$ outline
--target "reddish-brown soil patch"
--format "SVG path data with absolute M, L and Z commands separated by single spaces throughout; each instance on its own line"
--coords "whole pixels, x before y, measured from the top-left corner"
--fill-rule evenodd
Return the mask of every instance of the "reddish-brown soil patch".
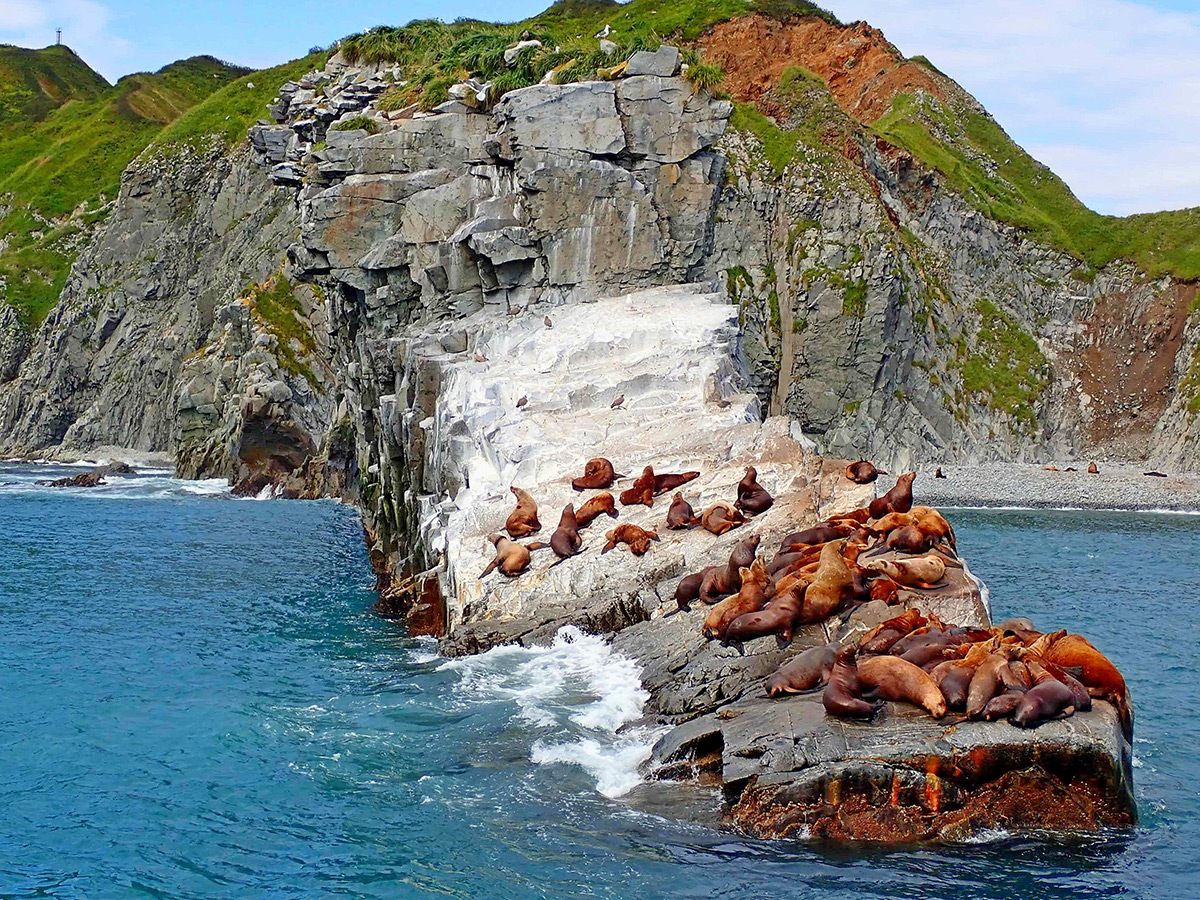
M 815 17 L 785 22 L 754 14 L 720 23 L 697 42 L 706 61 L 720 65 L 726 74 L 722 87 L 740 102 L 757 102 L 778 83 L 781 73 L 790 66 L 800 65 L 823 77 L 839 106 L 854 119 L 869 126 L 889 110 L 895 95 L 923 90 L 944 100 L 948 82 L 918 63 L 908 62 L 880 31 L 864 23 L 838 27 Z

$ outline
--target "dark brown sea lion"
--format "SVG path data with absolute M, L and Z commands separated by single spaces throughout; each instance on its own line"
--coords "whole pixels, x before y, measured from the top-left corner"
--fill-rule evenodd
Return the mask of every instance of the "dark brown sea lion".
M 935 541 L 933 537 L 914 524 L 895 529 L 889 533 L 883 545 L 883 550 L 893 550 L 908 553 L 919 554 L 924 553 L 931 549 Z
M 888 605 L 895 605 L 900 602 L 899 593 L 900 585 L 886 575 L 870 580 L 869 599 L 882 601 Z
M 594 519 L 605 513 L 615 519 L 618 515 L 612 494 L 608 492 L 603 492 L 588 499 L 579 509 L 576 513 L 578 527 L 582 528 L 588 526 Z
M 724 638 L 726 630 L 731 623 L 740 616 L 762 609 L 773 590 L 773 583 L 761 560 L 756 559 L 750 567 L 739 569 L 741 586 L 739 591 L 716 604 L 709 612 L 702 627 L 702 633 L 707 639 Z
M 974 674 L 973 669 L 951 663 L 947 669 L 939 675 L 936 670 L 931 674 L 946 699 L 948 709 L 963 710 L 966 706 L 971 678 Z
M 859 484 L 866 484 L 874 482 L 878 476 L 878 470 L 871 462 L 862 460 L 848 464 L 845 470 L 845 477 Z
M 702 582 L 706 574 L 710 570 L 706 569 L 699 572 L 688 575 L 681 579 L 674 592 L 674 599 L 680 611 L 689 612 L 691 602 L 698 599 Z
M 946 479 L 947 476 L 943 473 L 941 467 L 937 467 L 935 471 L 934 476 L 935 479 Z
M 868 507 L 871 517 L 878 519 L 890 512 L 906 513 L 911 509 L 913 500 L 912 491 L 913 482 L 916 476 L 916 472 L 907 472 L 898 477 L 897 482 L 888 492 L 872 501 Z
M 855 661 L 855 652 L 853 646 L 846 646 L 838 651 L 822 699 L 827 714 L 841 717 L 858 718 L 868 718 L 875 714 L 877 706 L 862 699 L 860 682 Z
M 859 651 L 866 654 L 886 653 L 897 641 L 917 628 L 927 624 L 927 620 L 918 609 L 910 608 L 899 615 L 885 621 L 862 637 L 859 642 Z
M 671 474 L 655 475 L 653 493 L 655 496 L 675 489 L 693 480 L 698 477 L 700 473 L 696 471 L 691 471 L 677 474 Z
M 864 690 L 873 691 L 875 695 L 887 700 L 913 703 L 924 708 L 935 718 L 946 716 L 947 710 L 945 698 L 929 674 L 919 667 L 900 658 L 886 655 L 869 658 L 858 663 L 858 677 Z
M 605 489 L 610 487 L 616 479 L 623 476 L 617 474 L 611 462 L 604 458 L 595 458 L 588 461 L 585 466 L 585 471 L 583 476 L 573 479 L 571 483 L 573 488 L 578 491 L 589 489 Z
M 737 499 L 734 506 L 743 512 L 753 515 L 761 514 L 769 509 L 774 503 L 774 498 L 757 481 L 757 470 L 751 465 L 745 469 L 745 474 L 737 486 Z
M 999 652 L 994 652 L 977 667 L 970 683 L 966 708 L 967 715 L 972 718 L 977 718 L 990 700 L 1000 692 L 1000 670 L 1008 664 L 1008 657 Z
M 740 616 L 728 625 L 723 638 L 727 641 L 745 641 L 770 634 L 776 634 L 786 643 L 790 643 L 793 636 L 793 628 L 802 611 L 807 584 L 800 581 L 791 585 L 785 590 L 777 590 L 770 600 L 761 611 L 748 613 Z
M 801 531 L 791 533 L 784 537 L 781 543 L 781 552 L 788 552 L 794 548 L 823 544 L 829 541 L 848 536 L 855 529 L 848 525 L 834 525 L 823 523 Z
M 1008 692 L 997 695 L 990 700 L 981 712 L 980 717 L 988 722 L 1009 718 L 1020 703 L 1025 692 Z
M 721 501 L 709 507 L 701 516 L 701 523 L 706 530 L 715 535 L 721 535 L 746 522 L 744 515 L 731 504 Z
M 854 586 L 853 575 L 842 554 L 846 543 L 844 539 L 827 543 L 821 552 L 818 569 L 805 594 L 803 608 L 799 621 L 807 623 L 822 621 L 838 609 L 849 598 Z
M 691 528 L 699 522 L 692 507 L 683 497 L 681 493 L 676 493 L 667 514 L 667 528 L 675 530 L 679 530 Z
M 1070 688 L 1055 679 L 1051 678 L 1041 682 L 1022 695 L 1009 720 L 1018 727 L 1030 728 L 1063 714 L 1069 715 L 1074 712 L 1074 696 Z
M 552 535 L 549 543 L 551 548 L 561 560 L 579 554 L 583 543 L 578 528 L 578 523 L 573 504 L 567 504 L 564 508 L 557 528 Z
M 480 578 L 484 577 L 498 567 L 502 574 L 510 577 L 514 577 L 520 574 L 528 568 L 531 558 L 530 549 L 507 538 L 501 534 L 497 533 L 489 536 L 488 540 L 496 546 L 496 557 L 492 560 L 481 574 Z
M 630 488 L 622 492 L 619 496 L 620 501 L 622 505 L 642 505 L 653 506 L 655 478 L 652 466 L 646 466 L 642 473 Z
M 600 553 L 606 553 L 620 543 L 625 543 L 635 555 L 639 556 L 643 555 L 648 551 L 651 541 L 658 541 L 658 535 L 654 532 L 629 523 L 625 523 L 606 533 L 607 542 Z
M 767 695 L 773 698 L 812 690 L 828 681 L 832 672 L 836 655 L 836 646 L 831 644 L 807 649 L 786 663 L 767 679 L 765 686 Z
M 537 513 L 537 503 L 528 492 L 515 486 L 510 489 L 517 499 L 516 507 L 506 520 L 505 528 L 512 538 L 518 538 L 527 536 L 539 530 L 541 526 Z
M 768 572 L 774 576 L 778 573 L 789 569 L 795 565 L 802 565 L 810 561 L 807 552 L 796 552 L 777 554 L 768 564 Z
M 726 565 L 711 567 L 703 571 L 704 576 L 699 592 L 699 599 L 707 605 L 715 604 L 723 597 L 737 592 L 741 589 L 740 570 L 751 566 L 755 560 L 756 553 L 761 538 L 757 535 L 750 535 L 737 543 L 731 553 Z

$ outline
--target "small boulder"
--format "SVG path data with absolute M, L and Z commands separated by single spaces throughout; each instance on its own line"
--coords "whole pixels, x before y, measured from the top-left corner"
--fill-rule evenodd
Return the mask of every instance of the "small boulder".
M 531 47 L 539 47 L 543 46 L 541 41 L 537 40 L 522 40 L 504 51 L 504 61 L 506 66 L 510 68 L 515 67 L 520 54 L 525 49 Z
M 667 45 L 662 45 L 655 51 L 638 51 L 631 56 L 624 73 L 626 76 L 649 75 L 664 77 L 670 77 L 678 74 L 681 62 L 681 56 L 678 48 Z

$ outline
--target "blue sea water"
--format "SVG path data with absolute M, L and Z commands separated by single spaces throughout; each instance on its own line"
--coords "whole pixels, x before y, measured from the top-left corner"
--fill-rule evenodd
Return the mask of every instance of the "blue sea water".
M 998 835 L 972 846 L 915 850 L 823 849 L 802 844 L 753 841 L 708 826 L 717 802 L 710 793 L 636 785 L 636 766 L 654 734 L 619 726 L 636 719 L 642 699 L 634 667 L 593 638 L 567 634 L 552 649 L 503 649 L 452 664 L 370 612 L 371 582 L 355 511 L 333 503 L 235 501 L 219 482 L 182 483 L 161 475 L 118 478 L 99 489 L 58 491 L 34 487 L 31 480 L 66 470 L 0 464 L 0 897 L 7 898 L 639 898 L 1188 898 L 1200 896 L 1200 727 L 1196 714 L 1200 586 L 1200 517 L 1096 512 L 952 511 L 960 546 L 989 586 L 996 615 L 1028 614 L 1040 627 L 1063 626 L 1086 633 L 1119 664 L 1130 683 L 1137 709 L 1135 768 L 1141 823 L 1135 831 L 1074 840 L 1036 840 Z

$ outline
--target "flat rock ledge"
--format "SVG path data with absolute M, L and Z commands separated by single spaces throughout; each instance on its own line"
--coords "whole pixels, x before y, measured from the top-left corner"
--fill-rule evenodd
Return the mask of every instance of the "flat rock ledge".
M 482 652 L 498 644 L 547 644 L 564 624 L 608 637 L 619 652 L 641 664 L 648 719 L 668 728 L 643 769 L 648 780 L 690 782 L 720 788 L 725 826 L 758 837 L 891 842 L 958 841 L 994 828 L 1016 832 L 1096 830 L 1135 822 L 1130 750 L 1112 706 L 1098 701 L 1092 711 L 1026 731 L 1004 723 L 938 721 L 906 704 L 886 704 L 869 723 L 827 717 L 819 693 L 767 700 L 763 681 L 788 659 L 811 646 L 855 638 L 909 605 L 962 625 L 990 625 L 986 591 L 968 568 L 947 570 L 947 583 L 938 589 L 903 591 L 900 607 L 871 602 L 799 632 L 786 648 L 769 636 L 737 646 L 707 641 L 700 633 L 705 610 L 673 611 L 672 592 L 681 577 L 727 558 L 734 544 L 750 533 L 761 535 L 761 552 L 772 553 L 785 533 L 866 504 L 882 485 L 860 486 L 843 477 L 844 461 L 822 460 L 784 418 L 760 420 L 739 347 L 736 309 L 696 286 L 679 286 L 553 310 L 553 328 L 536 316 L 483 313 L 468 323 L 469 342 L 431 333 L 432 350 L 410 356 L 412 363 L 437 368 L 421 434 L 429 493 L 421 498 L 423 541 L 443 557 L 438 577 L 447 627 L 441 652 L 453 656 Z M 478 578 L 491 553 L 485 536 L 500 527 L 512 505 L 508 485 L 526 486 L 539 501 L 543 530 L 534 538 L 548 541 L 563 505 L 587 499 L 568 485 L 590 456 L 605 456 L 631 477 L 649 462 L 659 473 L 697 469 L 703 474 L 682 491 L 697 511 L 717 499 L 731 500 L 745 466 L 754 465 L 777 502 L 769 512 L 719 538 L 698 529 L 666 531 L 667 495 L 652 507 L 621 507 L 618 521 L 603 517 L 584 531 L 585 550 L 557 566 L 549 550 L 535 552 L 531 569 L 516 579 Z M 661 538 L 643 558 L 622 547 L 600 557 L 603 533 L 620 521 L 657 529 Z

